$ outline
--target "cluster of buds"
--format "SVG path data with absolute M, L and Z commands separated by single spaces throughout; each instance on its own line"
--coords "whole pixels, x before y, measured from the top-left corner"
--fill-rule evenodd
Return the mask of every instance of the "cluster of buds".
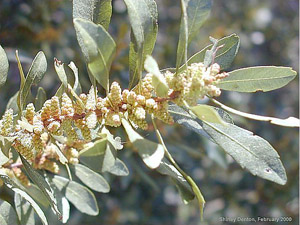
M 116 82 L 112 82 L 109 93 L 104 99 L 98 96 L 96 87 L 92 86 L 88 94 L 80 94 L 77 98 L 70 97 L 65 92 L 60 98 L 55 96 L 45 102 L 41 110 L 37 113 L 33 104 L 28 104 L 22 115 L 21 120 L 17 121 L 17 125 L 14 126 L 13 113 L 12 109 L 7 110 L 0 121 L 0 135 L 8 137 L 15 137 L 12 145 L 23 157 L 32 162 L 33 166 L 38 169 L 45 169 L 54 173 L 59 173 L 59 167 L 56 162 L 59 158 L 57 152 L 61 150 L 71 164 L 78 164 L 79 151 L 83 149 L 86 143 L 90 143 L 93 139 L 92 134 L 94 129 L 101 125 L 105 125 L 115 127 L 121 126 L 121 120 L 123 117 L 129 119 L 131 123 L 142 129 L 147 129 L 148 125 L 146 120 L 147 114 L 150 114 L 166 123 L 173 124 L 173 119 L 168 112 L 168 104 L 170 100 L 179 105 L 193 105 L 197 104 L 197 100 L 202 98 L 206 95 L 215 96 L 219 96 L 221 92 L 215 85 L 229 74 L 220 72 L 220 65 L 214 64 L 209 67 L 205 67 L 203 63 L 197 63 L 187 67 L 185 71 L 181 73 L 175 74 L 168 71 L 164 73 L 169 90 L 167 97 L 160 97 L 155 93 L 155 89 L 153 85 L 153 74 L 147 74 L 139 83 L 136 87 L 131 90 L 126 89 L 122 91 L 120 85 Z M 55 145 L 52 138 L 56 136 L 62 136 L 66 137 L 66 142 Z M 21 171 L 14 169 L 15 176 L 24 179 Z
M 224 72 L 220 73 L 220 66 L 216 63 L 215 63 L 209 67 L 205 67 L 203 63 L 194 63 L 187 68 L 184 72 L 177 74 L 172 73 L 168 71 L 164 74 L 167 82 L 170 89 L 171 94 L 174 90 L 177 94 L 177 98 L 173 99 L 175 103 L 181 106 L 186 102 L 187 104 L 192 106 L 197 104 L 197 99 L 203 99 L 207 95 L 212 97 L 216 97 L 220 96 L 221 92 L 219 88 L 215 86 L 220 80 L 228 76 L 228 73 Z

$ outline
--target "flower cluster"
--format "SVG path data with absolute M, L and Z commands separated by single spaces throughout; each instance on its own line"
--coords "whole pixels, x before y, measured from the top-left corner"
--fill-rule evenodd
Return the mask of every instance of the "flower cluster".
M 174 122 L 168 111 L 168 104 L 170 100 L 179 105 L 195 105 L 198 99 L 206 95 L 215 96 L 220 96 L 220 89 L 215 86 L 219 80 L 227 76 L 227 73 L 220 73 L 220 68 L 218 64 L 214 64 L 207 68 L 201 63 L 190 65 L 184 72 L 176 74 L 168 71 L 164 73 L 164 77 L 169 88 L 168 96 L 163 98 L 156 96 L 155 89 L 153 85 L 153 74 L 147 74 L 134 89 L 130 90 L 126 89 L 122 91 L 120 85 L 116 82 L 112 83 L 108 95 L 103 98 L 98 96 L 97 88 L 92 86 L 88 94 L 81 94 L 76 98 L 66 93 L 59 97 L 55 96 L 45 102 L 41 110 L 36 112 L 34 105 L 29 103 L 14 127 L 13 112 L 10 108 L 7 110 L 0 121 L 0 135 L 8 137 L 14 137 L 12 145 L 23 157 L 32 162 L 33 167 L 37 169 L 45 169 L 53 173 L 59 173 L 59 167 L 56 161 L 59 159 L 58 152 L 61 151 L 71 164 L 78 164 L 78 159 L 79 151 L 83 149 L 86 143 L 90 143 L 93 139 L 93 131 L 98 126 L 105 125 L 115 127 L 121 126 L 121 119 L 125 118 L 131 121 L 132 124 L 142 129 L 147 129 L 148 125 L 146 120 L 147 114 L 150 114 L 166 123 L 170 124 Z M 23 183 L 29 183 L 25 179 L 20 169 L 14 169 L 13 172 L 17 178 L 22 179 Z M 52 140 L 58 136 L 65 137 L 65 142 L 59 143 Z
M 174 91 L 178 93 L 177 98 L 173 99 L 175 103 L 181 106 L 184 105 L 184 101 L 189 105 L 193 106 L 197 104 L 197 99 L 203 99 L 207 95 L 214 97 L 218 97 L 221 93 L 220 89 L 216 85 L 220 80 L 228 76 L 227 72 L 220 73 L 220 66 L 216 63 L 215 63 L 209 67 L 205 67 L 203 63 L 195 63 L 190 66 L 184 72 L 177 74 L 172 73 L 168 71 L 165 74 L 166 80 L 170 89 L 170 92 Z

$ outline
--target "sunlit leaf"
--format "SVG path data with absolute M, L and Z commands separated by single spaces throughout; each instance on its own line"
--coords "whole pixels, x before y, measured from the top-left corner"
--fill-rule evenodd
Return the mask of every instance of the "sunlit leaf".
M 81 212 L 90 215 L 94 216 L 98 214 L 99 213 L 99 209 L 94 195 L 89 189 L 78 183 L 74 181 L 71 181 L 63 177 L 58 176 L 54 176 L 52 180 L 59 190 L 63 192 L 68 200 Z
M 107 193 L 110 191 L 110 187 L 106 180 L 99 174 L 81 164 L 76 164 L 74 167 L 74 172 L 77 177 L 87 186 L 93 190 L 98 192 Z
M 76 18 L 74 22 L 75 27 L 78 41 L 85 58 L 88 65 L 88 68 L 92 76 L 107 90 L 109 89 L 109 72 L 115 51 L 116 45 L 114 41 L 107 31 L 100 25 L 97 25 L 87 20 Z
M 157 64 L 157 63 L 154 58 L 148 55 L 146 59 L 144 64 L 145 70 L 153 75 L 152 81 L 153 87 L 154 85 L 155 93 L 160 97 L 167 97 L 168 95 L 169 88 L 166 82 L 165 78 L 161 73 Z
M 68 82 L 66 73 L 64 68 L 64 64 L 59 61 L 55 58 L 54 61 L 54 67 L 57 74 L 60 80 L 66 89 L 68 86 Z
M 224 125 L 226 125 L 225 124 L 218 113 L 216 111 L 212 106 L 202 104 L 196 106 L 190 107 L 191 111 L 201 120 L 208 122 L 216 123 L 220 123 Z
M 127 134 L 130 141 L 138 151 L 139 155 L 140 155 L 144 162 L 149 168 L 154 169 L 158 167 L 159 166 L 164 155 L 164 149 L 162 145 L 145 139 L 135 131 L 133 129 L 129 123 L 129 122 L 124 119 L 122 119 L 122 123 L 124 128 L 125 128 Z
M 255 67 L 244 68 L 240 69 L 229 72 L 229 76 L 220 81 L 218 85 L 221 89 L 230 91 L 247 92 L 263 91 L 264 92 L 274 90 L 282 87 L 288 84 L 292 80 L 297 76 L 297 72 L 293 70 L 289 67 L 263 66 L 259 66 Z
M 147 0 L 139 1 L 138 3 L 134 0 L 124 0 L 128 10 L 129 19 L 131 26 L 132 31 L 131 36 L 130 48 L 129 53 L 129 68 L 130 76 L 129 89 L 133 88 L 138 82 L 141 78 L 144 62 L 146 55 L 151 55 L 155 44 L 158 28 L 158 15 L 157 8 L 156 4 L 154 0 Z
M 1 45 L 0 46 L 0 86 L 1 86 L 6 83 L 8 73 L 9 65 L 9 64 L 6 53 L 5 52 Z
M 78 95 L 82 92 L 81 87 L 79 80 L 78 73 L 78 69 L 74 63 L 72 62 L 70 62 L 68 66 L 69 66 L 69 67 L 73 72 L 75 79 L 75 81 L 73 87 L 73 91 Z

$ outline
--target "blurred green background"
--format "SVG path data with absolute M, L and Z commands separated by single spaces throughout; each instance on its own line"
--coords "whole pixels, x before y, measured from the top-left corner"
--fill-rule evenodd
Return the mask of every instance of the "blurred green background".
M 82 214 L 72 207 L 69 225 L 89 224 L 149 224 L 184 225 L 205 224 L 216 225 L 233 223 L 220 221 L 221 217 L 240 218 L 251 217 L 292 217 L 292 222 L 286 223 L 280 222 L 276 224 L 299 224 L 299 167 L 298 154 L 299 136 L 298 129 L 280 127 L 261 122 L 253 121 L 233 116 L 236 123 L 269 141 L 278 152 L 286 169 L 288 180 L 287 184 L 283 186 L 253 176 L 244 170 L 213 143 L 180 126 L 167 126 L 159 123 L 160 129 L 171 152 L 184 170 L 195 179 L 206 199 L 204 214 L 204 222 L 200 223 L 198 210 L 196 202 L 184 206 L 170 179 L 146 168 L 136 153 L 125 147 L 120 156 L 128 166 L 131 174 L 127 177 L 114 177 L 105 175 L 113 188 L 109 194 L 95 193 L 99 203 L 100 215 L 93 217 Z M 82 55 L 76 40 L 72 22 L 72 2 L 68 0 L 0 0 L 0 43 L 7 52 L 10 62 L 9 77 L 7 83 L 0 91 L 0 115 L 4 112 L 8 100 L 15 94 L 19 87 L 19 77 L 14 51 L 18 49 L 25 72 L 29 69 L 30 63 L 39 49 L 45 52 L 48 62 L 48 72 L 40 84 L 47 92 L 48 97 L 53 96 L 60 84 L 54 71 L 53 62 L 54 57 L 66 63 L 74 61 L 80 72 L 80 80 L 85 93 L 90 87 Z M 190 47 L 189 56 L 209 44 L 209 36 L 218 38 L 235 33 L 241 37 L 241 47 L 231 69 L 260 65 L 289 66 L 299 72 L 299 0 L 251 0 L 246 1 L 234 0 L 214 0 L 210 18 L 203 26 Z M 278 90 L 265 93 L 244 94 L 233 92 L 224 92 L 218 100 L 229 106 L 246 112 L 283 118 L 291 116 L 299 117 L 299 88 L 298 77 L 287 86 Z M 180 1 L 168 0 L 157 0 L 159 15 L 159 33 L 153 55 L 161 68 L 173 67 L 175 63 L 180 19 Z M 113 0 L 113 16 L 109 30 L 118 46 L 116 58 L 113 64 L 111 79 L 120 81 L 124 89 L 128 83 L 128 59 L 129 25 L 125 6 L 122 0 Z M 50 210 L 47 214 L 51 224 L 60 224 Z M 150 139 L 155 139 L 151 129 L 143 135 Z M 125 137 L 121 131 L 115 131 L 125 142 Z M 1 196 L 12 193 L 0 190 Z M 248 222 L 237 222 L 233 224 L 252 224 Z M 274 224 L 270 221 L 256 224 Z

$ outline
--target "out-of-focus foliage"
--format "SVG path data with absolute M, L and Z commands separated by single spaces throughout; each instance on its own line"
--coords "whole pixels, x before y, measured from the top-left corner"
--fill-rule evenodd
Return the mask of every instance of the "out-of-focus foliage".
M 241 170 L 237 163 L 227 156 L 218 153 L 216 145 L 185 129 L 158 124 L 162 133 L 167 139 L 168 147 L 181 166 L 196 180 L 206 198 L 204 224 L 230 224 L 220 221 L 220 217 L 254 217 L 261 216 L 272 217 L 291 216 L 293 220 L 292 224 L 298 224 L 298 168 L 298 130 L 279 127 L 262 122 L 250 121 L 236 117 L 239 125 L 267 139 L 278 151 L 288 176 L 288 183 L 284 186 L 280 186 L 252 175 L 246 171 Z M 190 47 L 191 56 L 209 43 L 208 35 L 218 39 L 233 33 L 239 34 L 241 40 L 240 51 L 230 69 L 259 65 L 281 65 L 290 66 L 299 72 L 298 57 L 299 47 L 298 42 L 299 2 L 295 0 L 254 0 L 250 1 L 230 0 L 214 0 L 212 8 L 212 12 L 209 19 L 200 29 Z M 96 217 L 85 216 L 72 207 L 69 224 L 200 224 L 198 210 L 196 204 L 184 205 L 174 187 L 165 183 L 165 178 L 147 169 L 135 153 L 136 161 L 126 157 L 131 151 L 122 151 L 120 158 L 129 166 L 130 176 L 120 178 L 108 176 L 111 187 L 110 195 L 97 193 L 96 197 L 100 207 L 100 214 Z M 15 0 L 1 0 L 0 5 L 0 40 L 8 55 L 10 62 L 15 60 L 14 52 L 17 48 L 26 74 L 37 51 L 43 50 L 47 56 L 48 64 L 52 65 L 54 56 L 65 62 L 74 61 L 78 68 L 80 74 L 86 73 L 83 57 L 78 46 L 72 22 L 72 1 L 60 0 L 29 1 Z M 286 87 L 266 94 L 262 93 L 246 94 L 223 91 L 222 101 L 228 105 L 241 110 L 260 115 L 267 115 L 282 118 L 298 115 L 298 78 Z M 159 29 L 157 41 L 153 53 L 161 69 L 175 65 L 180 19 L 180 1 L 166 0 L 157 0 Z M 118 47 L 116 51 L 116 60 L 113 64 L 110 80 L 118 79 L 126 87 L 128 83 L 127 65 L 129 36 L 130 30 L 124 2 L 120 0 L 114 0 L 112 22 L 109 29 Z M 1 88 L 0 99 L 0 115 L 4 111 L 7 101 L 19 89 L 19 78 L 16 60 L 15 63 L 11 63 L 7 84 Z M 50 97 L 54 94 L 59 84 L 52 66 L 50 67 L 41 83 Z M 82 87 L 85 92 L 90 86 L 87 76 L 80 76 Z M 51 224 L 56 224 L 56 218 L 50 210 L 47 215 Z M 10 193 L 7 189 L 1 189 L 0 195 L 5 200 Z M 156 139 L 151 134 L 148 139 Z M 125 140 L 124 134 L 118 134 Z

